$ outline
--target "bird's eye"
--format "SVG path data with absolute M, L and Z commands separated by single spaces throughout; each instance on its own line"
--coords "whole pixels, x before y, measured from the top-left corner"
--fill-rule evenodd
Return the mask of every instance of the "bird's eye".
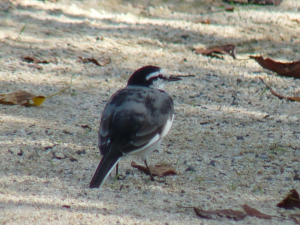
M 159 74 L 158 78 L 163 79 L 167 79 L 161 74 Z

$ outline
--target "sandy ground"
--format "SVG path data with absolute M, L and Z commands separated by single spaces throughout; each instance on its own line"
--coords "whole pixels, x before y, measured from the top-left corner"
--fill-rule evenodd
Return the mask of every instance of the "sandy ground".
M 300 181 L 294 178 L 300 173 L 299 122 L 299 103 L 277 99 L 268 92 L 262 94 L 265 87 L 257 77 L 262 77 L 280 93 L 292 96 L 299 91 L 300 81 L 276 76 L 251 60 L 235 60 L 226 55 L 222 59 L 196 55 L 191 49 L 209 45 L 236 44 L 239 59 L 244 59 L 251 54 L 262 54 L 278 60 L 300 60 L 300 24 L 300 2 L 296 0 L 284 0 L 280 6 L 236 6 L 235 12 L 213 12 L 221 1 L 192 1 L 123 1 L 61 1 L 57 3 L 37 1 L 0 1 L 0 93 L 25 89 L 38 95 L 49 95 L 65 87 L 74 74 L 73 87 L 61 94 L 48 99 L 39 107 L 31 107 L 0 105 L 0 169 L 0 224 L 296 224 L 288 218 L 290 211 L 278 209 L 276 205 L 293 187 L 300 191 Z M 100 158 L 97 146 L 97 132 L 102 111 L 109 97 L 120 88 L 124 87 L 129 76 L 138 68 L 150 64 L 160 66 L 172 74 L 184 75 L 191 74 L 195 75 L 167 87 L 167 91 L 174 98 L 176 117 L 172 130 L 159 151 L 153 153 L 149 159 L 149 164 L 169 164 L 176 167 L 179 175 L 165 177 L 163 181 L 151 182 L 147 176 L 129 165 L 132 160 L 142 164 L 139 159 L 128 157 L 121 160 L 120 167 L 124 180 L 108 178 L 102 188 L 90 190 L 88 185 Z M 240 210 L 242 204 L 247 204 L 267 214 L 280 216 L 270 221 L 247 216 L 243 221 L 224 219 L 207 220 L 197 217 L 192 209 L 182 208 L 178 206 L 195 206 L 205 209 L 222 209 L 226 208 Z M 112 62 L 104 67 L 77 62 L 78 56 L 99 58 L 110 57 Z M 31 56 L 50 61 L 39 70 L 22 61 L 23 56 Z M 209 18 L 210 24 L 195 23 Z

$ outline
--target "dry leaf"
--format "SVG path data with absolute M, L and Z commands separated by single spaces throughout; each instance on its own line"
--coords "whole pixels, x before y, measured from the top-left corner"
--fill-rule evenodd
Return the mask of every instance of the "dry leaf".
M 256 209 L 249 206 L 245 204 L 242 207 L 246 213 L 250 216 L 257 217 L 261 219 L 272 219 L 272 216 L 262 213 Z
M 33 106 L 38 106 L 42 104 L 45 99 L 45 97 L 43 96 L 37 96 L 28 92 L 19 90 L 21 91 L 19 91 L 13 92 L 0 94 L 0 104 L 16 105 Z
M 247 214 L 241 211 L 234 210 L 230 209 L 214 210 L 205 210 L 198 208 L 194 207 L 194 210 L 196 214 L 200 217 L 210 219 L 212 219 L 216 217 L 225 217 L 236 220 L 240 220 L 244 219 L 247 215 Z
M 206 24 L 210 24 L 210 20 L 208 19 L 204 20 L 201 20 L 193 22 L 197 24 L 199 23 Z
M 99 62 L 95 59 L 93 58 L 84 58 L 80 56 L 79 55 L 77 62 L 80 62 L 85 64 L 86 63 L 91 63 L 89 62 L 93 63 L 98 66 L 105 66 L 105 65 L 110 63 L 111 61 L 111 59 L 109 57 L 100 59 Z
M 23 60 L 24 61 L 28 63 L 33 63 L 37 64 L 39 63 L 44 64 L 48 64 L 49 62 L 45 60 L 40 60 L 35 57 L 26 56 L 22 58 Z
M 225 11 L 233 12 L 234 11 L 234 7 L 233 7 L 229 6 L 231 7 L 227 7 L 226 6 Z
M 289 194 L 288 194 L 286 198 L 284 198 L 282 202 L 278 203 L 277 206 L 281 208 L 290 209 L 299 208 L 300 210 L 300 201 L 298 192 L 294 189 L 292 189 Z
M 270 91 L 272 94 L 280 99 L 285 99 L 291 101 L 296 101 L 300 102 L 300 97 L 290 97 L 281 95 L 277 93 L 272 89 L 271 90 L 270 85 L 269 87 L 261 77 L 260 79 Z
M 204 49 L 199 49 L 201 48 L 195 49 L 195 53 L 198 54 L 206 55 L 211 56 L 213 52 L 214 53 L 225 54 L 231 56 L 235 59 L 236 59 L 236 49 L 235 45 L 229 44 L 230 45 L 216 46 L 211 47 Z
M 276 6 L 279 6 L 277 5 L 281 4 L 282 0 L 248 0 L 248 3 L 257 4 L 265 5 L 268 4 L 272 4 Z
M 296 61 L 289 63 L 278 62 L 268 58 L 266 59 L 265 59 L 261 56 L 250 56 L 251 59 L 253 59 L 258 63 L 264 68 L 272 71 L 282 76 L 291 77 L 293 77 L 297 79 L 300 79 L 300 61 Z
M 300 19 L 291 19 L 291 21 L 296 22 L 299 24 L 300 24 Z
M 248 2 L 248 0 L 224 0 L 225 2 L 234 3 L 247 4 Z
M 153 176 L 157 176 L 161 177 L 171 175 L 177 175 L 177 173 L 174 166 L 169 165 L 156 165 L 153 167 L 154 166 L 149 166 L 150 171 Z M 148 171 L 146 167 L 141 165 L 136 164 L 134 161 L 132 161 L 131 166 L 140 170 L 148 174 Z
M 276 6 L 279 6 L 277 5 L 281 4 L 282 0 L 224 0 L 225 2 L 234 3 L 250 4 L 259 4 L 261 5 L 272 4 Z
M 0 104 L 13 105 L 33 106 L 39 106 L 43 103 L 46 98 L 49 98 L 62 92 L 72 87 L 72 80 L 74 76 L 74 74 L 71 79 L 71 84 L 67 87 L 51 95 L 44 97 L 46 96 L 38 96 L 26 91 L 18 90 L 20 91 L 6 93 L 0 94 Z

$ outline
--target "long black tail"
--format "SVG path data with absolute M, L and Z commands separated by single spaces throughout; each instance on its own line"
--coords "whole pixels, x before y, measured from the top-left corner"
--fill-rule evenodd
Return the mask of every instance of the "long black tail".
M 101 187 L 104 182 L 111 171 L 119 161 L 123 155 L 121 152 L 114 152 L 110 151 L 105 155 L 104 155 L 99 164 L 90 183 L 90 188 L 97 188 Z

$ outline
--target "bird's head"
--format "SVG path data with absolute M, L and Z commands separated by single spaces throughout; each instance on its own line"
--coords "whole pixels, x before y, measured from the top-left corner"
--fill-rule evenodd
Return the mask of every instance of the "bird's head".
M 131 76 L 128 81 L 127 86 L 141 86 L 162 90 L 163 92 L 165 84 L 171 81 L 176 81 L 181 80 L 181 78 L 174 76 L 168 74 L 165 70 L 155 66 L 148 65 L 141 68 L 135 71 Z

